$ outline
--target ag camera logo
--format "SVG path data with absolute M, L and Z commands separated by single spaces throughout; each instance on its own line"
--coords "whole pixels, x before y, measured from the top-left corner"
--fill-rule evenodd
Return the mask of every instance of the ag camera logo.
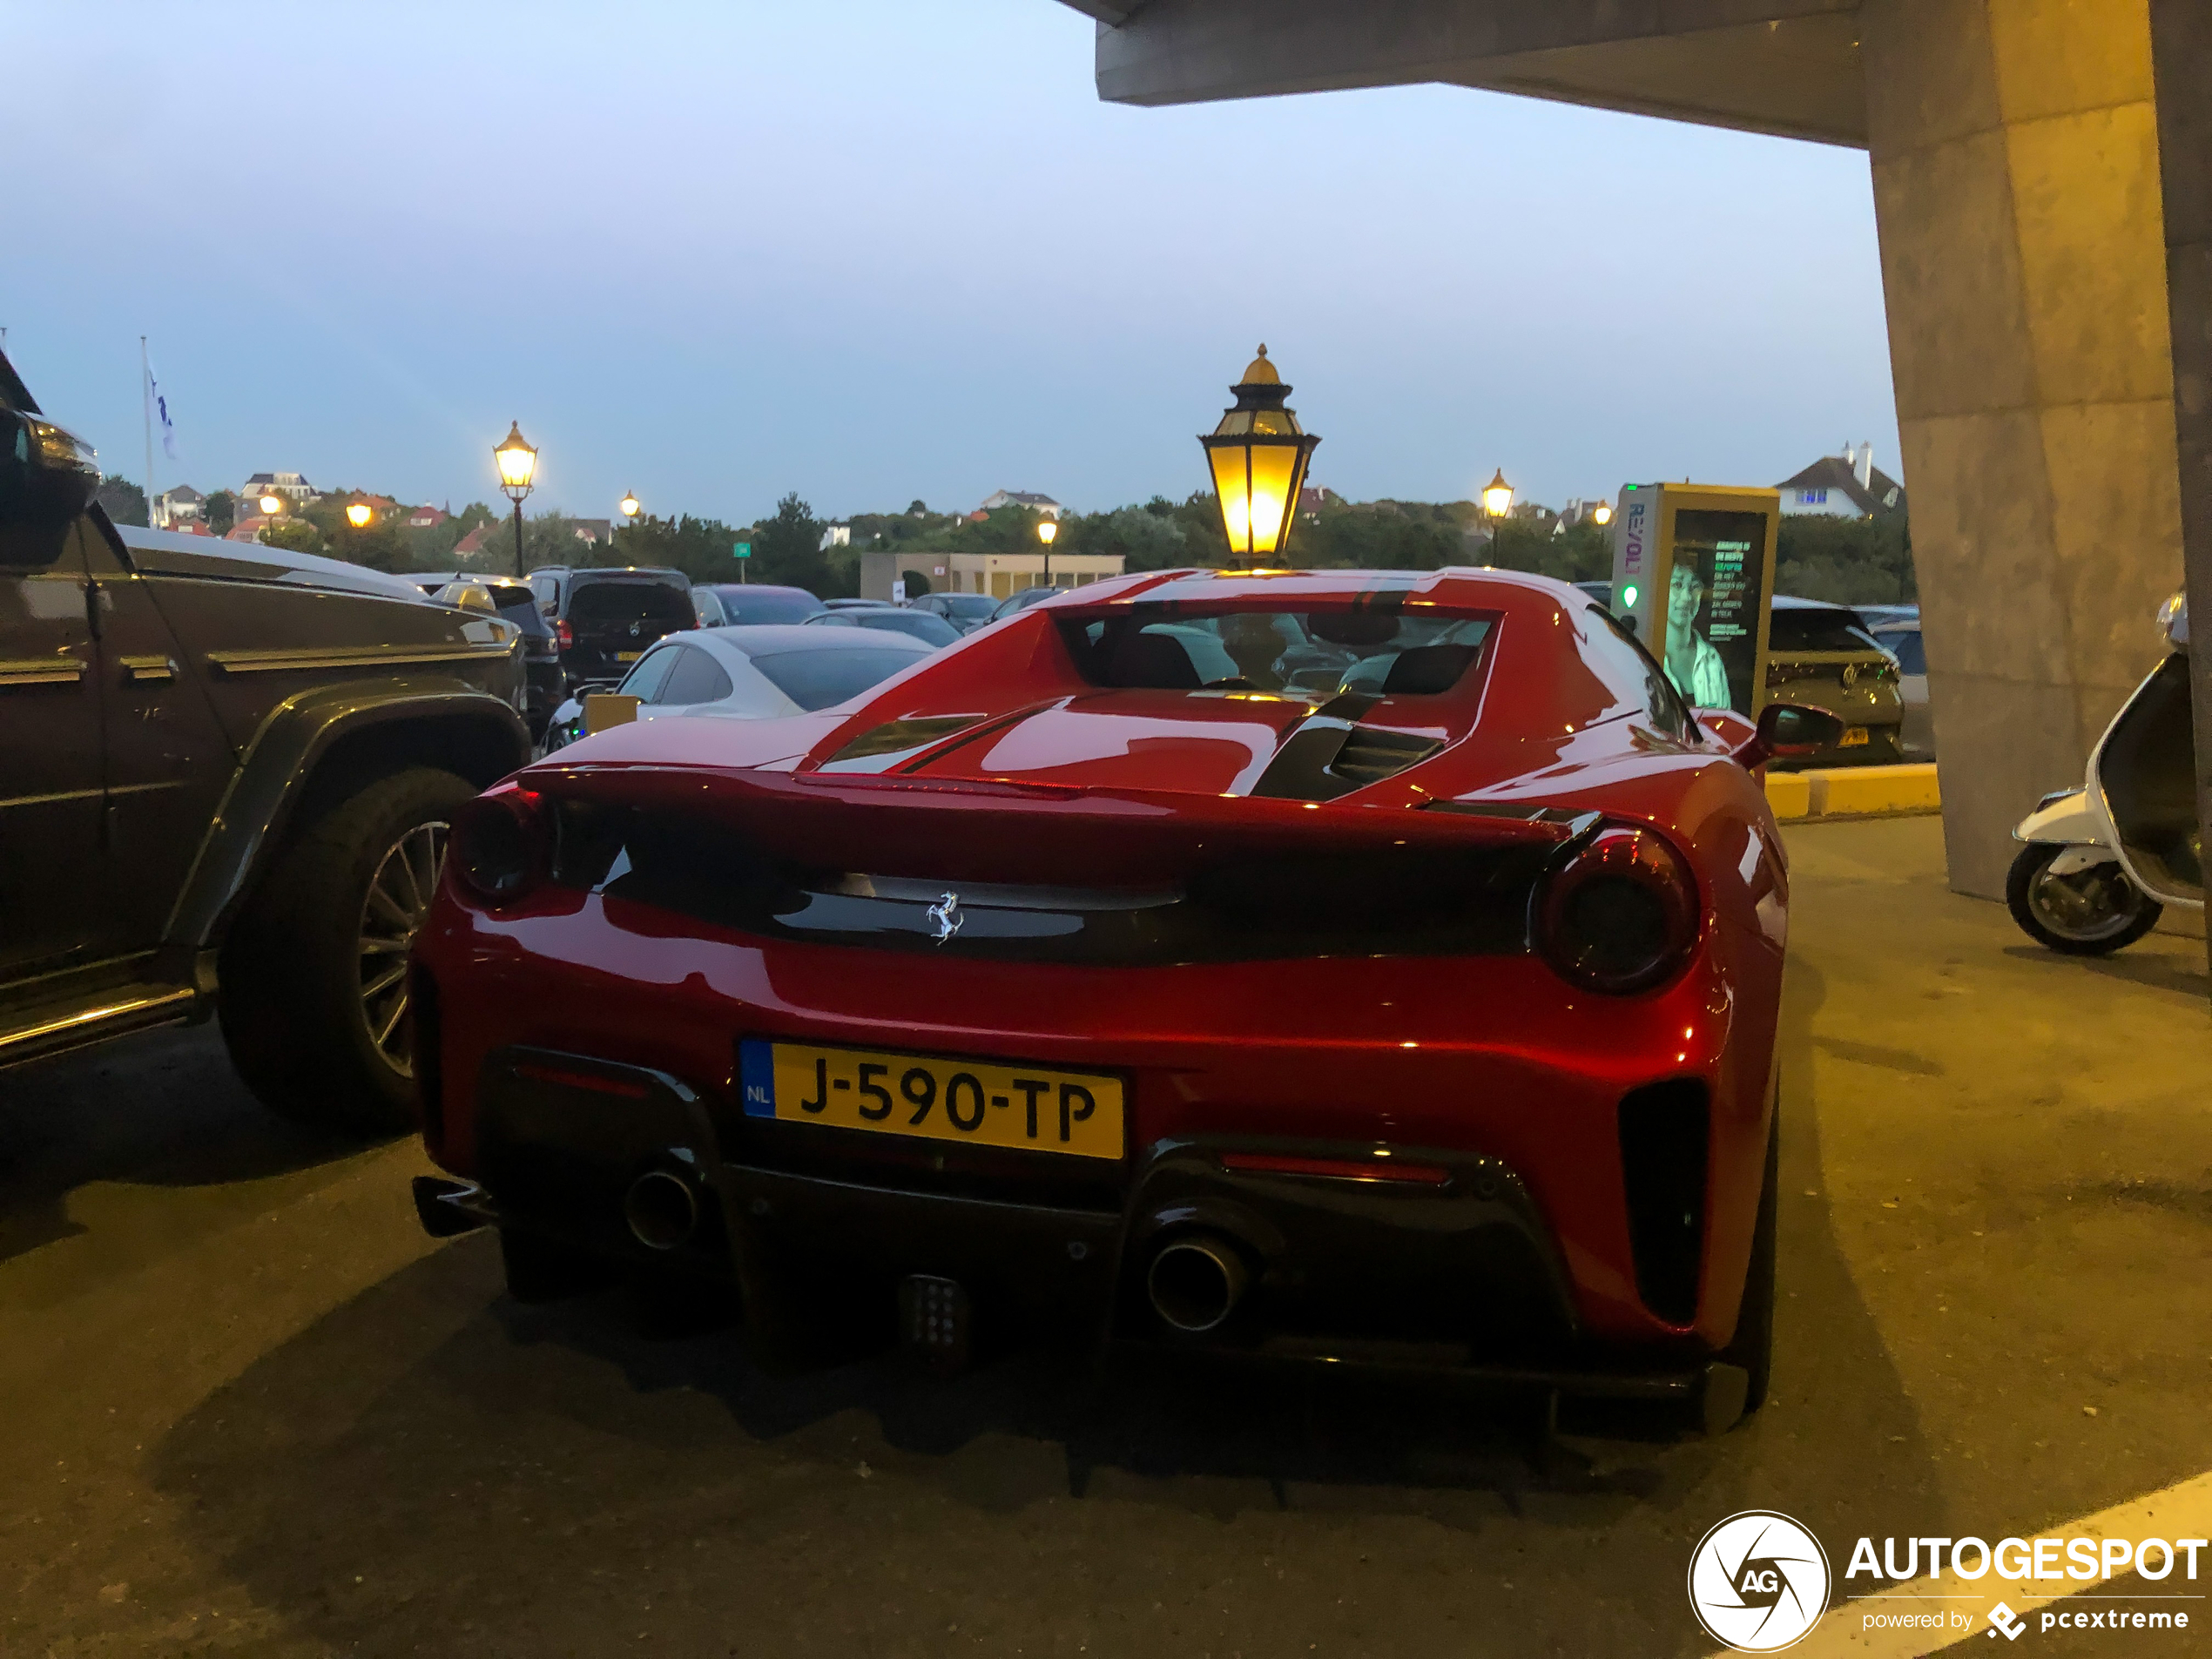
M 1832 1575 L 1824 1548 L 1808 1528 L 1778 1512 L 1753 1510 L 1733 1514 L 1708 1530 L 1694 1551 L 1687 1581 L 1691 1608 L 1708 1634 L 1726 1647 L 1742 1652 L 1769 1653 L 1790 1648 L 1811 1631 L 1827 1608 Z

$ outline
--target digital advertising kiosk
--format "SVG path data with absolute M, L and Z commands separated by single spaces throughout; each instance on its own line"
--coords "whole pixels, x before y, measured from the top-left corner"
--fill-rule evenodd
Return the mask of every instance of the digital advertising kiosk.
M 1669 679 L 1694 707 L 1726 708 L 1753 718 L 1763 703 L 1780 501 L 1778 489 L 1661 483 L 1624 486 L 1613 518 L 1612 610 L 1663 665 Z

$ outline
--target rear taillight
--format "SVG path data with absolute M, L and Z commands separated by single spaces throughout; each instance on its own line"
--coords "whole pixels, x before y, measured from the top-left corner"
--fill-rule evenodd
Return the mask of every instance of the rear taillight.
M 554 627 L 558 645 L 563 651 L 571 648 L 575 645 L 575 634 L 570 624 L 566 618 L 555 620 Z
M 509 783 L 495 788 L 462 806 L 452 823 L 447 862 L 463 887 L 478 899 L 494 905 L 512 902 L 541 884 L 549 873 L 553 838 L 551 817 L 541 795 Z
M 1696 882 L 1686 863 L 1670 844 L 1653 831 L 1619 826 L 1604 829 L 1546 878 L 1536 896 L 1534 934 L 1537 950 L 1555 971 L 1571 982 L 1603 994 L 1627 995 L 1648 989 L 1671 977 L 1689 958 L 1698 936 L 1700 916 Z

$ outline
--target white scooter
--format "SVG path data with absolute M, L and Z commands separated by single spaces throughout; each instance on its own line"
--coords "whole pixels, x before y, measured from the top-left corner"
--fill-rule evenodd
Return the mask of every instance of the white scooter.
M 2166 904 L 2202 910 L 2205 904 L 2201 831 L 2196 813 L 2188 610 L 2184 597 L 2177 595 L 2161 608 L 2159 620 L 2169 652 L 2115 716 L 2089 759 L 2084 787 L 2047 795 L 2013 832 L 2024 846 L 2007 875 L 2007 902 L 2015 921 L 2037 942 L 2067 954 L 2102 955 L 2133 943 L 2156 924 Z

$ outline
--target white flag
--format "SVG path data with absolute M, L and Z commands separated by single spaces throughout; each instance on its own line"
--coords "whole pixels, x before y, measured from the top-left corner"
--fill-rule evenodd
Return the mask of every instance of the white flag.
M 148 364 L 148 389 L 152 408 L 159 425 L 164 454 L 171 460 L 178 459 L 175 430 L 165 395 L 159 389 L 157 379 Z

